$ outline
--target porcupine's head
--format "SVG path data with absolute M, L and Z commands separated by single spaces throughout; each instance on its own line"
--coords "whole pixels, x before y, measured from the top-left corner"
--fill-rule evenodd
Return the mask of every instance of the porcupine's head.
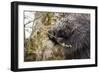
M 66 15 L 59 21 L 58 21 L 56 25 L 53 25 L 55 26 L 51 28 L 48 32 L 49 33 L 48 36 L 50 40 L 56 44 L 57 44 L 59 45 L 60 43 L 63 48 L 64 46 L 65 54 L 72 54 L 77 55 L 75 54 L 79 53 L 79 56 L 77 57 L 76 57 L 75 56 L 70 58 L 89 58 L 90 57 L 90 53 L 89 51 L 87 52 L 88 49 L 90 49 L 90 15 L 88 14 L 83 14 L 71 13 L 73 14 Z M 82 52 L 84 53 L 83 56 L 80 55 Z M 83 50 L 84 48 L 84 52 Z

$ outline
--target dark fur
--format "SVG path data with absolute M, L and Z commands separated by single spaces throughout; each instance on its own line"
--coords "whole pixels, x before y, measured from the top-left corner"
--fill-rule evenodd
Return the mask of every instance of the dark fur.
M 59 43 L 64 43 L 68 45 L 72 45 L 72 47 L 64 47 L 65 60 L 66 59 L 86 59 L 90 58 L 90 15 L 88 14 L 82 14 L 68 13 L 70 14 L 65 14 L 65 15 L 59 22 L 58 21 L 56 25 L 53 26 L 55 27 L 50 28 L 52 29 L 48 31 L 48 32 L 56 37 L 57 38 L 55 38 L 50 35 L 49 36 L 49 37 L 52 41 L 56 43 L 57 46 L 57 41 L 61 42 Z

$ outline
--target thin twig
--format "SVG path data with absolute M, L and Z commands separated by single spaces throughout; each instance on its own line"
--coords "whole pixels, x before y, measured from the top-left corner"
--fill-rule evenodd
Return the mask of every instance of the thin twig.
M 67 45 L 64 43 L 60 43 L 55 36 L 49 33 L 46 34 L 48 34 L 55 38 L 57 43 L 63 47 L 67 47 L 71 48 L 73 46 L 71 45 Z

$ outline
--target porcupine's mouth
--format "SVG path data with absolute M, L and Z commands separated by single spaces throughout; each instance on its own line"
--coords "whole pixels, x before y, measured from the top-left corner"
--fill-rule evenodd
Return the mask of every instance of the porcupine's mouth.
M 48 36 L 51 41 L 55 44 L 57 45 L 57 44 L 63 47 L 71 48 L 72 46 L 73 45 L 68 45 L 63 42 L 58 41 L 63 39 L 62 38 L 58 38 L 50 33 L 48 31 Z

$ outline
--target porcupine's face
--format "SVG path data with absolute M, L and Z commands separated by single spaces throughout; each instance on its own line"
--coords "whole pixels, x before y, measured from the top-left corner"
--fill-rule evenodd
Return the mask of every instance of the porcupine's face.
M 81 54 L 77 56 L 80 56 L 77 58 L 89 58 L 90 56 L 90 51 L 89 53 L 90 45 L 90 15 L 88 14 L 69 14 L 69 17 L 68 15 L 64 17 L 65 18 L 61 20 L 48 31 L 49 34 L 48 35 L 49 39 L 56 44 L 60 45 L 59 44 L 59 43 L 63 44 L 64 43 L 66 45 L 70 45 L 73 47 L 67 47 L 63 48 L 66 50 L 64 52 L 67 54 L 72 53 L 70 54 L 77 52 L 76 54 L 79 53 Z M 75 56 L 74 58 L 76 58 Z
M 57 23 L 57 25 L 47 32 L 51 35 L 48 35 L 51 41 L 52 40 L 56 45 L 58 42 L 62 44 L 63 43 L 65 43 L 67 39 L 69 39 L 72 34 L 73 33 L 72 28 L 65 24 L 70 24 L 66 21 L 62 22 Z

